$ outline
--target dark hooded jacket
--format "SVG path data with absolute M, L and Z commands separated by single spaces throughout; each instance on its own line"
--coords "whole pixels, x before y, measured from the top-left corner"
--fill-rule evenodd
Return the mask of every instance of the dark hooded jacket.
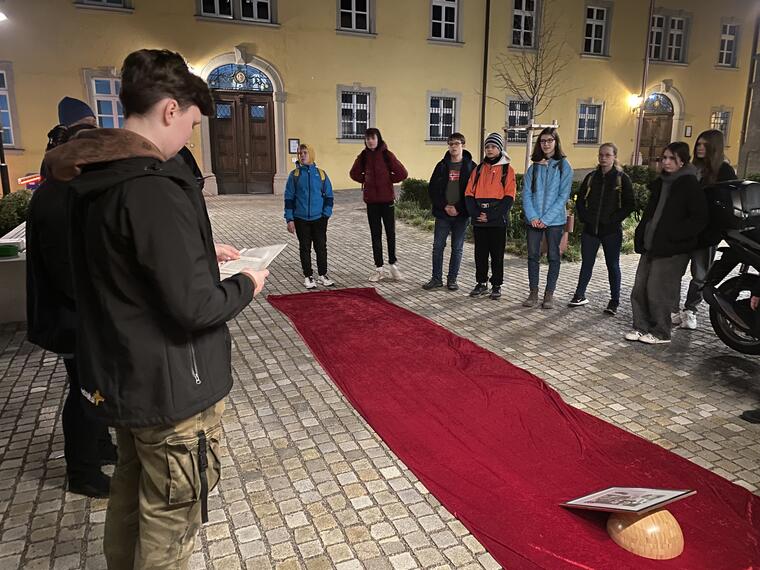
M 392 203 L 395 199 L 393 184 L 402 182 L 408 175 L 407 170 L 383 142 L 379 142 L 378 147 L 373 150 L 366 148 L 358 155 L 350 171 L 350 176 L 354 181 L 362 183 L 364 203 Z
M 149 140 L 127 130 L 100 129 L 82 133 L 77 138 L 47 153 L 46 162 L 53 178 L 69 182 L 69 214 L 72 273 L 78 317 L 76 350 L 85 411 L 107 424 L 126 427 L 171 425 L 204 410 L 223 398 L 231 390 L 230 337 L 226 324 L 252 300 L 252 285 L 247 276 L 238 274 L 220 282 L 211 228 L 200 190 L 187 167 L 174 160 L 167 161 Z
M 451 160 L 448 150 L 443 158 L 435 167 L 429 182 L 428 191 L 432 207 L 432 213 L 436 218 L 445 219 L 452 218 L 444 211 L 447 205 L 446 194 L 449 178 Z M 456 217 L 468 217 L 465 201 L 465 192 L 471 173 L 477 166 L 469 152 L 464 149 L 459 176 L 459 200 L 454 205 L 458 213 Z

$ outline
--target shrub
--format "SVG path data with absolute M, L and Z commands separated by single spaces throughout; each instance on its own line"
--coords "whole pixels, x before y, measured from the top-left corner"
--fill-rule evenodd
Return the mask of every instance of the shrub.
M 428 182 L 422 179 L 408 178 L 401 183 L 401 192 L 399 198 L 399 202 L 411 202 L 416 204 L 423 209 L 428 209 L 432 207 L 428 193 Z
M 657 173 L 649 168 L 648 166 L 640 165 L 624 165 L 623 168 L 624 172 L 629 176 L 634 184 L 641 184 L 645 185 L 653 181 L 657 177 Z
M 760 182 L 760 173 L 749 173 L 743 178 L 746 180 L 752 180 L 750 181 Z
M 19 190 L 3 197 L 0 201 L 0 236 L 4 235 L 26 220 L 29 201 L 31 198 L 31 192 L 27 190 Z

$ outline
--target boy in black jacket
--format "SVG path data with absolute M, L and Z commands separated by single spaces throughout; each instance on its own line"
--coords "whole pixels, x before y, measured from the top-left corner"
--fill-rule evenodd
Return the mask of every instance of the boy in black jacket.
M 97 129 L 80 133 L 75 139 L 49 152 L 45 158 L 52 178 L 70 181 L 69 219 L 72 269 L 78 320 L 76 353 L 83 404 L 89 416 L 116 427 L 119 457 L 112 481 L 104 534 L 104 551 L 109 569 L 158 568 L 187 568 L 201 522 L 207 519 L 207 494 L 219 482 L 221 426 L 224 398 L 232 387 L 230 337 L 226 322 L 236 316 L 262 288 L 269 272 L 247 270 L 221 281 L 216 261 L 237 255 L 233 247 L 215 247 L 206 207 L 196 180 L 185 166 L 171 159 L 183 146 L 203 115 L 213 114 L 213 101 L 205 81 L 190 73 L 181 55 L 163 50 L 141 50 L 128 55 L 122 68 L 120 97 L 125 115 L 124 129 Z
M 446 285 L 449 290 L 454 291 L 458 290 L 457 278 L 461 263 L 465 236 L 469 219 L 464 200 L 464 193 L 471 173 L 477 166 L 468 151 L 464 149 L 466 137 L 457 132 L 448 137 L 448 151 L 436 166 L 430 178 L 428 189 L 435 221 L 433 250 L 432 255 L 432 278 L 423 285 L 423 289 L 430 290 L 443 287 L 442 273 L 443 269 L 443 255 L 447 239 L 451 234 L 451 253 Z

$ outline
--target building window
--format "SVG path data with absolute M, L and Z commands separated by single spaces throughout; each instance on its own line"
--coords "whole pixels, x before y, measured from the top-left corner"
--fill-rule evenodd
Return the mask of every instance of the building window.
M 738 26 L 734 24 L 721 24 L 721 33 L 719 53 L 718 64 L 722 66 L 733 67 L 736 65 Z
M 339 29 L 343 30 L 368 33 L 371 33 L 370 16 L 370 0 L 339 0 Z
M 458 20 L 458 0 L 432 0 L 431 38 L 436 39 L 450 41 L 458 41 L 458 36 L 457 24 Z
M 600 7 L 586 6 L 586 18 L 584 42 L 584 53 L 596 55 L 606 55 L 606 24 L 608 9 Z
M 2 142 L 3 146 L 14 147 L 13 122 L 11 110 L 11 97 L 8 78 L 5 71 L 0 71 L 0 126 L 2 129 Z
M 722 111 L 712 111 L 710 119 L 710 128 L 718 130 L 722 132 L 724 136 L 724 140 L 728 140 L 728 133 L 731 113 L 728 111 Z
M 341 91 L 340 96 L 340 137 L 344 139 L 363 139 L 366 130 L 370 125 L 370 92 L 366 91 Z
M 429 120 L 428 139 L 432 141 L 445 141 L 455 130 L 456 106 L 456 99 L 452 97 L 431 96 L 429 100 Z
M 507 138 L 508 142 L 527 142 L 527 130 L 515 130 L 515 129 L 528 126 L 531 114 L 531 105 L 529 101 L 514 100 L 510 100 L 508 104 L 507 121 L 508 130 L 507 131 Z
M 665 60 L 672 62 L 684 62 L 685 33 L 685 18 L 679 17 L 671 17 L 669 22 L 667 47 Z
M 128 9 L 132 7 L 132 0 L 75 0 L 75 4 L 97 7 L 118 8 L 126 8 Z
M 535 41 L 536 21 L 536 0 L 514 0 L 513 5 L 512 45 L 516 47 L 531 48 L 536 47 Z
M 105 128 L 121 128 L 123 125 L 123 112 L 121 103 L 119 99 L 120 79 L 116 78 L 92 78 L 92 90 L 95 106 L 95 111 L 99 127 Z
M 578 117 L 577 144 L 598 144 L 600 131 L 601 105 L 589 104 L 580 104 Z
M 653 15 L 651 23 L 649 43 L 649 57 L 652 59 L 662 59 L 663 48 L 665 29 L 665 17 L 661 15 Z
M 198 0 L 199 4 L 199 14 L 202 16 L 262 23 L 276 23 L 276 0 Z

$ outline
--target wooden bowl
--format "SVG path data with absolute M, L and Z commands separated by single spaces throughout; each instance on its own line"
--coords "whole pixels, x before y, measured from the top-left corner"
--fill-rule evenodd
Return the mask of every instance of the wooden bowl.
M 642 515 L 627 513 L 614 513 L 610 515 L 607 524 L 607 531 L 613 541 L 623 548 L 637 555 L 651 559 L 663 560 L 675 558 L 681 554 L 684 548 L 684 539 L 682 531 L 677 521 L 667 509 L 661 509 Z

